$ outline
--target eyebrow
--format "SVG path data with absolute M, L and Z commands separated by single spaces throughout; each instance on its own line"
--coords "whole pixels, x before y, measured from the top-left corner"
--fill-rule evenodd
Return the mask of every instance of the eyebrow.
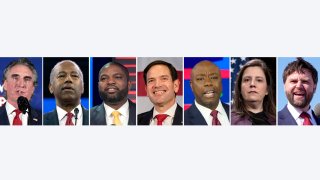
M 11 77 L 20 77 L 20 75 L 18 74 L 12 74 Z M 32 79 L 32 77 L 30 76 L 23 76 L 24 79 L 29 78 L 27 79 Z

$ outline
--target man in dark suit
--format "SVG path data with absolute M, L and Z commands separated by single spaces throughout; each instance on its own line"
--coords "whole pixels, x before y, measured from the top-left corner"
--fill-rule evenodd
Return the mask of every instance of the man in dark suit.
M 7 100 L 5 104 L 0 107 L 0 125 L 42 125 L 42 115 L 41 110 L 36 110 L 29 105 L 29 103 L 26 103 L 26 111 L 19 109 L 18 104 L 18 98 L 21 96 L 27 99 L 27 101 L 30 101 L 36 87 L 38 78 L 36 70 L 33 64 L 26 58 L 21 58 L 8 64 L 3 73 L 3 87 L 5 91 Z
M 301 58 L 297 58 L 296 60 L 288 64 L 283 73 L 283 81 L 285 88 L 285 93 L 288 99 L 288 103 L 282 110 L 278 112 L 278 125 L 320 125 L 320 120 L 315 115 L 311 107 L 310 103 L 316 90 L 318 78 L 318 74 L 316 69 L 308 62 Z
M 74 62 L 70 60 L 64 60 L 57 63 L 52 70 L 50 74 L 50 80 L 49 87 L 50 93 L 55 96 L 56 104 L 56 109 L 48 113 L 44 114 L 44 125 L 68 125 L 72 126 L 76 125 L 78 126 L 85 125 L 89 125 L 89 111 L 84 108 L 80 103 L 81 95 L 83 94 L 84 90 L 83 74 L 79 66 Z
M 128 97 L 128 93 L 131 86 L 131 82 L 129 78 L 129 72 L 127 68 L 121 64 L 116 62 L 109 62 L 102 67 L 99 72 L 99 79 L 98 86 L 100 98 L 103 100 L 103 103 L 94 107 L 90 110 L 91 118 L 90 125 L 115 125 L 117 126 L 136 125 L 136 106 Z
M 179 81 L 177 72 L 173 65 L 167 62 L 161 60 L 157 60 L 150 63 L 144 70 L 144 75 L 143 73 L 147 94 L 147 95 L 154 106 L 150 111 L 138 115 L 138 125 L 183 125 L 182 114 L 182 107 L 176 103 L 176 93 L 178 92 L 180 83 Z
M 222 90 L 222 81 L 220 73 L 220 69 L 214 64 L 210 61 L 205 60 L 196 64 L 192 70 L 191 74 L 191 78 L 190 85 L 192 90 L 195 97 L 195 100 L 191 107 L 185 111 L 184 121 L 186 125 L 230 125 L 229 114 L 229 105 L 221 102 L 220 97 Z

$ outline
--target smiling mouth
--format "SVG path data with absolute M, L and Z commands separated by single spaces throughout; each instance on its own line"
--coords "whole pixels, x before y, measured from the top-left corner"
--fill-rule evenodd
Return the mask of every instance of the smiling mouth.
M 303 97 L 305 96 L 305 93 L 293 93 L 294 96 Z
M 107 88 L 104 90 L 108 93 L 114 93 L 118 91 L 118 88 Z
M 165 90 L 157 90 L 159 91 L 154 91 L 153 94 L 156 95 L 161 95 L 165 93 L 167 91 Z

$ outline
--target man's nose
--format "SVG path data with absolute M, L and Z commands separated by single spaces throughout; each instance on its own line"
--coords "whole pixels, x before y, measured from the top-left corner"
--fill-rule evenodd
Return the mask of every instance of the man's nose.
M 24 79 L 20 78 L 18 80 L 17 78 L 16 84 L 20 87 L 25 87 L 26 83 L 26 81 Z
M 206 85 L 204 86 L 212 86 L 213 83 L 211 78 L 207 77 L 203 80 L 205 80 L 204 84 Z

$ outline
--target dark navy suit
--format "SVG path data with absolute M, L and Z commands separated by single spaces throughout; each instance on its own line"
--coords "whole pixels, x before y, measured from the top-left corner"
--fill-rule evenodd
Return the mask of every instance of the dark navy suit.
M 96 106 L 90 109 L 90 120 L 91 118 L 90 124 L 93 125 L 107 125 L 106 120 L 106 114 L 104 106 L 104 103 L 101 104 Z M 128 99 L 129 103 L 129 118 L 128 125 L 136 125 L 136 105 L 132 101 Z
M 138 125 L 150 125 L 151 120 L 153 115 L 153 109 L 154 109 L 153 107 L 150 111 L 142 113 L 138 115 Z M 177 104 L 177 106 L 174 117 L 172 125 L 181 125 L 183 124 L 182 113 L 182 107 Z
M 196 106 L 194 102 L 190 107 L 190 108 L 185 111 L 184 114 L 184 124 L 187 125 L 208 125 L 205 119 L 202 115 L 198 108 Z M 224 109 L 227 114 L 229 120 L 229 105 L 221 102 Z
M 282 110 L 278 112 L 278 125 L 297 125 L 297 124 L 293 117 L 289 111 L 287 107 L 287 104 Z M 316 121 L 317 125 L 320 125 L 320 119 L 316 117 L 313 111 L 312 110 L 312 114 L 314 118 Z
M 54 110 L 45 114 L 44 115 L 44 125 L 59 125 L 59 121 L 57 111 L 55 108 Z M 89 111 L 82 106 L 83 118 L 82 117 L 83 125 L 89 125 Z
M 31 112 L 31 116 L 28 116 L 28 125 L 42 125 L 42 115 L 41 111 L 36 110 L 32 109 Z M 10 125 L 9 120 L 7 114 L 6 108 L 5 107 L 5 103 L 4 105 L 0 107 L 0 125 Z

